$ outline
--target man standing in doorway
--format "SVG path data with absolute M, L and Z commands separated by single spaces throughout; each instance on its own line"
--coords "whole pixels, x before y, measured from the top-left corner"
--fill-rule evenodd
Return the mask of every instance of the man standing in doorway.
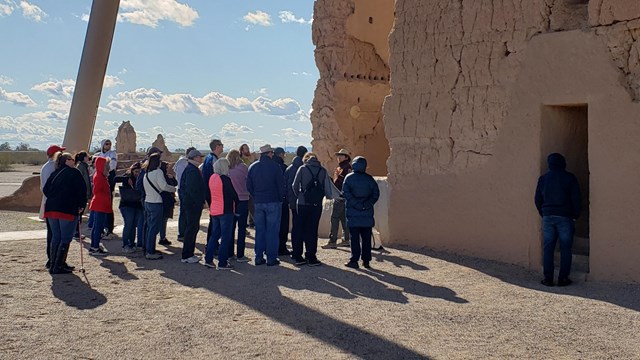
M 280 226 L 280 221 L 282 209 L 282 202 L 285 197 L 284 188 L 284 176 L 282 170 L 274 160 L 273 162 L 274 151 L 268 143 L 260 148 L 261 155 L 258 161 L 253 163 L 249 168 L 247 183 L 247 187 L 249 192 L 254 199 L 256 232 L 255 239 L 255 265 L 263 265 L 266 261 L 267 266 L 275 266 L 281 264 L 277 257 L 278 247 L 278 234 Z M 266 251 L 267 259 L 265 262 L 264 255 Z
M 333 200 L 331 219 L 331 228 L 329 242 L 321 248 L 328 249 L 334 249 L 338 246 L 350 247 L 350 234 L 346 223 L 345 204 L 345 200 L 343 196 L 341 196 Z M 333 181 L 338 190 L 342 191 L 342 189 L 345 177 L 351 172 L 351 157 L 349 152 L 345 149 L 341 149 L 340 151 L 335 153 L 338 163 L 338 167 L 334 170 Z M 340 222 L 342 225 L 342 231 L 344 238 L 338 245 L 337 241 Z
M 569 277 L 571 267 L 573 238 L 575 226 L 575 220 L 579 217 L 581 209 L 581 195 L 577 178 L 571 173 L 566 171 L 566 160 L 560 153 L 553 153 L 548 156 L 547 161 L 549 170 L 539 178 L 535 195 L 535 205 L 542 218 L 542 227 L 544 243 L 543 248 L 543 265 L 544 279 L 540 282 L 546 286 L 553 286 L 554 266 L 554 253 L 557 240 L 559 239 L 561 256 L 558 286 L 566 286 L 572 283 Z

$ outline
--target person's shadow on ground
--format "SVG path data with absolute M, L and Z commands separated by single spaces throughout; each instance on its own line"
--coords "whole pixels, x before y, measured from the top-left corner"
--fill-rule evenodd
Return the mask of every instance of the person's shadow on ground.
M 67 305 L 82 310 L 93 309 L 99 307 L 107 302 L 107 298 L 102 294 L 83 281 L 76 273 L 63 275 L 63 274 L 52 275 L 52 280 L 51 289 L 54 296 L 63 301 Z
M 457 297 L 455 291 L 442 287 L 436 287 L 414 280 L 375 270 L 370 272 L 373 278 L 364 273 L 340 268 L 325 264 L 319 267 L 311 267 L 305 266 L 295 269 L 285 266 L 274 267 L 256 266 L 251 263 L 234 263 L 235 269 L 230 272 L 219 271 L 194 264 L 179 264 L 179 252 L 174 255 L 166 255 L 163 260 L 150 261 L 140 257 L 129 258 L 141 269 L 157 269 L 163 271 L 163 276 L 188 287 L 205 289 L 251 308 L 278 322 L 330 344 L 358 357 L 373 359 L 387 359 L 390 353 L 396 358 L 409 359 L 425 359 L 424 355 L 365 330 L 352 325 L 309 307 L 284 295 L 281 289 L 305 290 L 343 299 L 354 299 L 358 297 L 364 297 L 376 300 L 404 304 L 409 301 L 404 292 L 418 296 L 440 298 L 460 304 L 467 303 L 465 299 Z M 391 289 L 387 284 L 400 287 L 405 290 Z

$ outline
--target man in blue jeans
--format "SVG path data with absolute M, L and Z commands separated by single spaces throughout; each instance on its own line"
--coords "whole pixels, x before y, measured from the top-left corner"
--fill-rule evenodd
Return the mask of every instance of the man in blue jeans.
M 544 243 L 543 248 L 543 265 L 544 279 L 540 282 L 546 286 L 553 286 L 554 264 L 554 253 L 557 239 L 559 239 L 561 257 L 558 286 L 566 286 L 572 283 L 569 277 L 571 267 L 574 226 L 575 219 L 579 218 L 581 207 L 581 195 L 577 178 L 571 173 L 566 171 L 566 160 L 561 154 L 553 153 L 548 156 L 547 160 L 549 171 L 539 178 L 535 195 L 535 204 L 539 213 L 542 217 L 542 227 Z
M 255 242 L 255 265 L 267 264 L 267 266 L 275 266 L 280 264 L 278 256 L 280 220 L 282 211 L 282 203 L 285 198 L 284 175 L 278 164 L 273 160 L 274 150 L 268 143 L 260 148 L 261 155 L 259 160 L 250 165 L 247 180 L 247 187 L 249 192 L 254 200 L 254 219 L 256 231 Z M 263 257 L 266 250 L 267 260 Z

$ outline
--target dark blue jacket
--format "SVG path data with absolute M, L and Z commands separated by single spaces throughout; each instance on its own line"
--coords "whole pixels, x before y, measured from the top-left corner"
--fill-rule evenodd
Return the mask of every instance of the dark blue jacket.
M 271 203 L 278 202 L 282 203 L 285 199 L 284 175 L 279 165 L 268 156 L 263 154 L 258 161 L 252 163 L 249 167 L 247 182 L 247 188 L 255 203 Z
M 292 187 L 296 174 L 298 170 L 303 164 L 302 157 L 296 156 L 293 160 L 291 164 L 287 168 L 285 172 L 285 183 L 287 191 L 287 200 L 289 205 L 292 209 L 296 207 L 296 203 L 297 199 L 293 191 L 293 187 Z
M 219 158 L 213 153 L 211 153 L 206 156 L 202 165 L 202 177 L 204 181 L 205 187 L 205 199 L 208 205 L 211 200 L 210 190 L 208 186 L 210 177 L 213 175 L 213 165 Z
M 549 168 L 548 172 L 541 176 L 538 180 L 535 196 L 535 204 L 538 211 L 541 216 L 548 216 L 552 215 L 578 219 L 581 209 L 581 195 L 578 182 L 575 176 L 571 173 L 566 171 L 566 163 L 565 158 L 560 154 L 554 153 L 549 155 L 547 160 Z
M 180 179 L 179 190 L 178 188 L 181 205 L 191 207 L 195 207 L 201 209 L 205 201 L 206 192 L 206 188 L 203 177 L 199 169 L 193 163 L 188 163 Z
M 141 203 L 144 208 L 144 205 L 146 194 L 144 187 L 143 181 L 146 170 L 145 168 L 142 168 L 137 178 L 136 177 L 135 189 L 140 192 L 141 196 Z
M 344 181 L 342 190 L 346 203 L 346 217 L 348 227 L 372 227 L 375 225 L 374 214 L 374 204 L 379 200 L 379 189 L 378 185 L 372 176 L 366 173 L 367 162 L 365 158 L 358 156 L 353 160 L 352 167 L 353 172 L 347 175 Z

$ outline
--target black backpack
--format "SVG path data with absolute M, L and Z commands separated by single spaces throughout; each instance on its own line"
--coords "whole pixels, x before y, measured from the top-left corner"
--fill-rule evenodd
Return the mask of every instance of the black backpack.
M 303 194 L 304 194 L 305 205 L 322 206 L 322 202 L 325 195 L 324 185 L 324 181 L 320 181 L 319 176 L 322 172 L 322 168 L 319 168 L 318 172 L 314 175 L 311 169 L 305 166 L 306 169 L 311 173 L 312 177 L 311 181 L 308 184 Z

